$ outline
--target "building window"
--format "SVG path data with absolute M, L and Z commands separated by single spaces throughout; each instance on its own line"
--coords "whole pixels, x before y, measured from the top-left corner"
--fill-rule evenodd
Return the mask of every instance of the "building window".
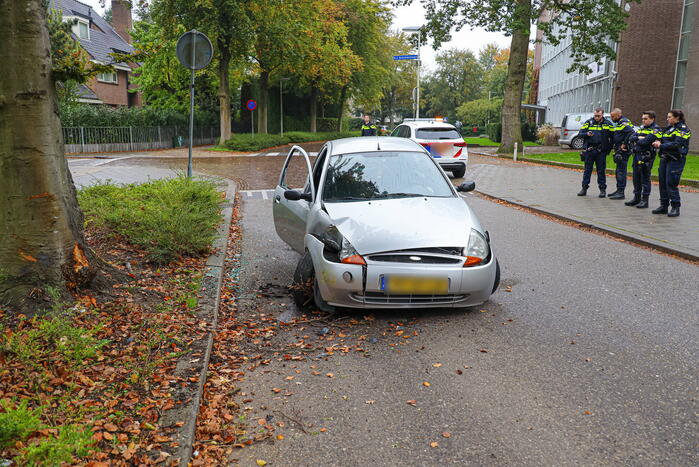
M 90 40 L 89 25 L 88 21 L 79 20 L 73 27 L 73 33 L 81 40 Z
M 684 0 L 684 6 L 680 40 L 678 50 L 676 70 L 675 81 L 672 105 L 673 108 L 679 108 L 683 106 L 684 88 L 685 88 L 688 53 L 689 45 L 694 24 L 694 16 L 695 0 Z
M 117 73 L 115 72 L 111 73 L 99 73 L 97 76 L 97 80 L 100 82 L 115 84 L 118 84 Z

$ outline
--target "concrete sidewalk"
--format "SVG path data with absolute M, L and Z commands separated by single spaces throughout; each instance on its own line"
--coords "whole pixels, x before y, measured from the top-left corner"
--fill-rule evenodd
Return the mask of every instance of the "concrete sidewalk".
M 611 200 L 597 197 L 598 189 L 592 186 L 586 197 L 575 196 L 581 187 L 582 171 L 556 168 L 525 163 L 505 162 L 489 163 L 486 156 L 469 164 L 465 178 L 476 180 L 476 190 L 488 196 L 531 208 L 554 216 L 588 225 L 626 239 L 679 255 L 690 260 L 699 261 L 699 193 L 681 190 L 682 205 L 680 218 L 669 218 L 665 215 L 653 215 L 650 211 L 659 205 L 659 193 L 657 183 L 652 186 L 649 209 L 639 209 L 623 205 L 632 195 L 632 185 L 630 179 L 626 189 L 627 200 Z M 614 192 L 616 184 L 613 177 L 607 177 L 608 193 Z

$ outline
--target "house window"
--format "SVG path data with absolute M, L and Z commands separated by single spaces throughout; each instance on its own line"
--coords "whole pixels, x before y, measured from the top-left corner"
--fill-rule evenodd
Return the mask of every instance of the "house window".
M 112 73 L 99 73 L 97 76 L 97 80 L 100 82 L 116 84 L 118 83 L 117 75 L 116 71 Z
M 89 27 L 89 23 L 85 21 L 79 20 L 73 27 L 73 33 L 81 40 L 90 40 Z
M 683 106 L 684 94 L 684 90 L 686 81 L 688 56 L 689 54 L 689 45 L 692 35 L 694 23 L 694 18 L 695 0 L 685 0 L 679 46 L 677 57 L 676 73 L 672 107 L 679 108 Z

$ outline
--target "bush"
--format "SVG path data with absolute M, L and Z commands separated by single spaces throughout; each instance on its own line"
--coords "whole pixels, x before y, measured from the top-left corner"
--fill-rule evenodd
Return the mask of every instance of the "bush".
M 274 134 L 255 134 L 254 136 L 250 134 L 236 134 L 225 143 L 225 148 L 236 151 L 257 151 L 291 143 L 301 143 L 317 141 L 325 141 L 355 136 L 359 136 L 358 132 L 320 132 L 316 133 L 295 131 L 296 132 L 285 132 L 283 136 Z
M 350 130 L 360 130 L 362 125 L 363 125 L 363 118 L 354 117 L 349 119 L 348 120 L 348 124 L 347 128 Z
M 558 144 L 559 135 L 557 130 L 550 124 L 546 124 L 539 127 L 536 134 L 537 140 L 540 144 L 548 146 L 554 146 Z
M 456 114 L 458 119 L 463 122 L 465 128 L 471 128 L 475 126 L 480 127 L 485 127 L 488 121 L 493 122 L 499 122 L 501 118 L 502 98 L 495 98 L 490 100 L 486 99 L 480 99 L 464 103 L 456 109 Z
M 72 463 L 74 456 L 79 457 L 86 457 L 89 453 L 89 446 L 93 444 L 92 433 L 87 429 L 81 429 L 74 425 L 60 426 L 57 437 L 45 439 L 38 444 L 30 445 L 19 459 L 16 459 L 18 465 L 36 466 L 59 466 L 65 463 Z
M 494 142 L 501 142 L 502 134 L 502 123 L 492 123 L 487 125 L 486 126 L 486 132 L 490 140 Z
M 108 228 L 114 232 L 127 238 L 129 242 L 144 249 L 150 262 L 167 263 L 180 256 L 199 255 L 208 252 L 215 235 L 221 217 L 219 205 L 220 198 L 215 182 L 201 180 L 189 180 L 183 176 L 172 179 L 156 180 L 140 185 L 127 185 L 99 184 L 84 188 L 78 193 L 78 199 L 86 217 L 86 223 Z
M 157 126 L 175 126 L 186 127 L 189 123 L 189 116 L 173 109 L 161 109 L 150 107 L 119 107 L 115 108 L 101 105 L 75 104 L 62 104 L 59 109 L 61 122 L 64 127 L 119 127 L 138 126 L 142 127 Z M 195 110 L 195 126 L 213 126 L 218 125 L 218 115 L 212 112 Z
M 40 420 L 41 408 L 29 409 L 27 400 L 23 400 L 16 408 L 10 408 L 10 403 L 0 401 L 0 406 L 3 411 L 0 415 L 0 450 L 8 447 L 14 444 L 18 441 L 22 441 L 34 432 L 40 430 L 43 426 Z
M 329 118 L 325 117 L 326 118 L 316 118 L 316 127 L 318 132 L 337 132 L 337 117 L 333 117 Z

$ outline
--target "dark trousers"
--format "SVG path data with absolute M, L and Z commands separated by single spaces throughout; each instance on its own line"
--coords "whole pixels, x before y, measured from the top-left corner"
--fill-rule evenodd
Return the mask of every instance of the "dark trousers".
M 583 180 L 582 181 L 582 188 L 588 189 L 591 179 L 593 164 L 596 168 L 597 174 L 597 180 L 600 190 L 606 189 L 606 176 L 605 172 L 606 166 L 606 157 L 607 153 L 599 150 L 590 150 L 585 153 Z
M 677 160 L 673 160 L 667 157 L 660 160 L 659 169 L 659 179 L 660 203 L 663 206 L 668 206 L 668 204 L 679 207 L 681 205 L 678 187 L 682 172 L 686 162 L 686 155 Z
M 629 158 L 629 154 L 625 153 L 621 159 L 617 161 L 615 157 L 616 168 L 615 173 L 616 181 L 616 185 L 617 191 L 624 192 L 627 182 L 628 162 Z
M 651 173 L 654 162 L 654 157 L 640 165 L 641 160 L 639 155 L 634 155 L 633 162 L 633 170 L 632 168 L 633 177 L 634 195 L 638 195 L 646 199 L 649 197 L 651 190 Z

